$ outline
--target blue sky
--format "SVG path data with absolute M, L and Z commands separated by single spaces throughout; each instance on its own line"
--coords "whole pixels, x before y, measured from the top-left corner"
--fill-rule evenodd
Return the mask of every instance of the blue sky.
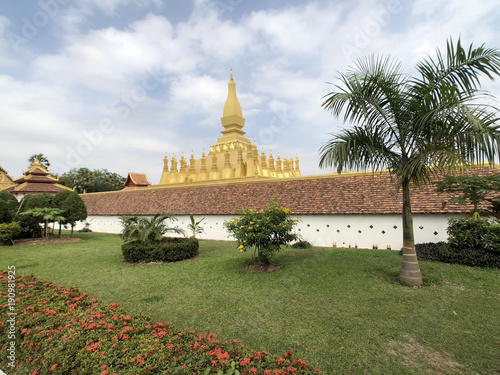
M 50 159 L 52 172 L 61 174 L 72 168 L 106 169 L 125 175 L 129 172 L 146 172 L 152 183 L 159 183 L 164 155 L 195 152 L 197 158 L 220 138 L 221 118 L 226 95 L 231 65 L 246 123 L 244 130 L 257 145 L 274 154 L 299 155 L 303 175 L 331 173 L 318 168 L 318 150 L 330 135 L 346 125 L 321 108 L 322 97 L 333 89 L 327 82 L 337 83 L 337 77 L 360 57 L 372 54 L 390 54 L 402 62 L 406 71 L 412 75 L 415 63 L 433 53 L 436 47 L 443 48 L 448 37 L 461 37 L 464 43 L 500 48 L 500 8 L 495 0 L 468 1 L 458 0 L 374 1 L 168 0 L 27 0 L 22 2 L 1 1 L 0 9 L 0 165 L 17 178 L 27 166 L 27 158 L 34 153 L 43 153 Z M 500 98 L 500 84 L 487 82 L 484 87 Z

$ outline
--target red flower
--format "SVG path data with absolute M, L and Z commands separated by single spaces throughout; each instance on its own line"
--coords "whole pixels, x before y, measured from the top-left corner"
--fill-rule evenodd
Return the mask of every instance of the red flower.
M 243 358 L 241 362 L 240 361 L 240 366 L 244 367 L 245 366 L 250 363 L 251 359 L 249 358 Z
M 54 371 L 58 365 L 59 364 L 54 364 L 51 368 L 52 371 Z
M 110 373 L 106 370 L 104 371 L 103 372 L 102 370 L 101 375 L 107 375 Z
M 130 316 L 126 316 L 122 318 L 127 321 L 132 319 L 131 318 Z
M 256 374 L 257 373 L 257 369 L 254 367 L 252 367 L 249 372 L 252 374 Z
M 87 352 L 88 351 L 96 352 L 96 350 L 100 343 L 98 341 L 97 343 L 92 344 L 87 348 Z

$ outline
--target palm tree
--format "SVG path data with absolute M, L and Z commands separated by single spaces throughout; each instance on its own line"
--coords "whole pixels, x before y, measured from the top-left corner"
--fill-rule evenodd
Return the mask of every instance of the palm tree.
M 192 238 L 196 238 L 196 235 L 205 232 L 203 227 L 201 225 L 205 218 L 202 219 L 197 222 L 195 221 L 194 217 L 191 213 L 190 218 L 191 223 L 187 225 L 188 229 L 192 232 Z
M 49 169 L 50 165 L 50 163 L 46 156 L 43 154 L 33 154 L 28 158 L 28 162 L 30 163 L 29 167 L 36 161 L 37 161 L 47 170 Z
M 122 216 L 121 219 L 123 227 L 122 236 L 125 241 L 132 241 L 137 240 L 145 244 L 160 241 L 167 232 L 171 232 L 184 235 L 184 231 L 177 227 L 168 227 L 165 223 L 166 219 L 173 221 L 177 220 L 173 215 L 167 214 L 155 214 L 152 218 L 142 217 L 132 217 Z
M 371 57 L 359 60 L 354 68 L 341 75 L 342 86 L 335 86 L 338 91 L 327 94 L 322 106 L 338 118 L 343 114 L 343 121 L 355 123 L 351 129 L 344 129 L 320 148 L 320 167 L 335 167 L 339 173 L 344 169 L 370 169 L 379 170 L 387 168 L 402 189 L 403 201 L 402 211 L 403 227 L 403 257 L 400 275 L 401 283 L 412 286 L 422 286 L 422 278 L 415 249 L 410 193 L 410 185 L 418 186 L 429 183 L 432 178 L 441 172 L 476 162 L 492 162 L 499 153 L 500 131 L 494 107 L 479 102 L 489 94 L 480 90 L 480 76 L 484 75 L 492 80 L 500 71 L 500 53 L 497 49 L 475 48 L 471 45 L 467 51 L 463 48 L 459 39 L 455 47 L 451 38 L 447 43 L 446 57 L 438 49 L 436 58 L 428 58 L 417 65 L 418 77 L 411 77 L 404 74 L 399 63 L 388 57 Z

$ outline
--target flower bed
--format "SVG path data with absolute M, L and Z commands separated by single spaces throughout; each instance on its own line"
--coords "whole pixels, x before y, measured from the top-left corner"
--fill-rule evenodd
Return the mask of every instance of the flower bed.
M 14 369 L 9 369 L 6 351 L 11 341 L 8 337 L 9 325 L 7 312 L 8 300 L 5 285 L 7 281 L 6 272 L 1 272 L 0 279 L 4 287 L 0 295 L 0 303 L 4 311 L 0 318 L 0 344 L 1 350 L 0 367 L 10 374 L 99 374 L 103 375 L 122 374 L 239 374 L 313 374 L 321 372 L 294 356 L 290 351 L 279 358 L 269 355 L 266 351 L 255 352 L 231 339 L 229 343 L 216 341 L 213 334 L 200 333 L 188 328 L 177 329 L 164 322 L 152 322 L 147 317 L 128 315 L 115 304 L 104 306 L 86 293 L 41 281 L 31 276 L 25 277 L 17 276 L 15 308 L 16 316 L 16 360 Z

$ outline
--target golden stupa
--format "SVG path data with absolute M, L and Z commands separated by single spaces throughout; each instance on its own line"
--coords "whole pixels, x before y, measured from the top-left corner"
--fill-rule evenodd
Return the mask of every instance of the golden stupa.
M 208 183 L 215 182 L 219 183 L 230 180 L 240 180 L 263 179 L 284 178 L 300 176 L 298 155 L 294 160 L 285 156 L 282 160 L 278 153 L 277 159 L 273 158 L 272 152 L 267 156 L 262 148 L 260 155 L 256 143 L 252 144 L 251 140 L 245 136 L 243 129 L 245 122 L 240 104 L 236 94 L 236 85 L 233 79 L 233 73 L 231 68 L 231 76 L 228 85 L 228 96 L 223 110 L 222 125 L 224 129 L 216 144 L 211 146 L 207 156 L 204 149 L 200 159 L 195 159 L 193 150 L 188 164 L 183 152 L 179 162 L 174 154 L 171 161 L 165 153 L 163 173 L 160 181 L 161 185 Z

